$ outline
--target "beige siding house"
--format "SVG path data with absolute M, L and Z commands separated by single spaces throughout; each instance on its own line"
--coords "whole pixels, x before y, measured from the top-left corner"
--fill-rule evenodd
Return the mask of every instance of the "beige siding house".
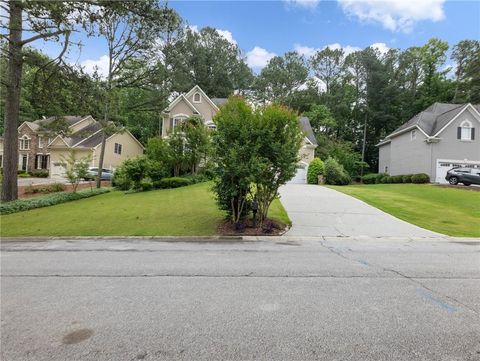
M 19 170 L 30 172 L 37 170 L 48 170 L 50 178 L 63 178 L 65 173 L 65 165 L 64 158 L 68 157 L 73 149 L 77 158 L 89 157 L 92 167 L 97 167 L 101 148 L 102 133 L 100 124 L 91 116 L 63 116 L 60 121 L 65 122 L 69 130 L 69 136 L 53 135 L 49 126 L 60 119 L 53 117 L 41 119 L 31 122 L 23 122 L 18 129 L 19 143 Z M 104 160 L 104 168 L 113 170 L 127 159 L 143 154 L 144 146 L 126 129 L 107 137 Z
M 227 100 L 226 98 L 209 98 L 201 88 L 197 85 L 191 89 L 188 93 L 179 95 L 170 104 L 162 113 L 161 122 L 161 136 L 166 139 L 173 130 L 177 126 L 190 117 L 196 115 L 201 117 L 206 127 L 215 129 L 215 125 L 213 121 L 213 117 L 219 109 Z M 300 117 L 299 122 L 300 126 L 305 136 L 299 154 L 300 159 L 297 174 L 293 181 L 297 183 L 306 183 L 306 170 L 310 161 L 313 160 L 317 143 L 309 121 L 307 117 Z

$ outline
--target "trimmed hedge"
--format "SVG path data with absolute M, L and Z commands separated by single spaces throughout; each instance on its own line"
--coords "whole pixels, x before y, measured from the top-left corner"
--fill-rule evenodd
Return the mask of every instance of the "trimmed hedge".
M 417 174 L 411 175 L 398 175 L 392 176 L 382 173 L 372 173 L 366 175 L 362 177 L 362 182 L 365 184 L 379 184 L 377 183 L 386 184 L 413 183 L 428 183 L 430 180 L 428 175 L 424 173 Z
M 364 175 L 361 179 L 363 184 L 376 184 L 381 183 L 381 179 L 388 175 L 384 174 L 386 173 L 369 173 L 371 174 Z
M 26 194 L 30 194 L 45 193 L 45 194 L 49 193 L 60 192 L 65 191 L 66 187 L 63 183 L 52 183 L 42 186 L 27 186 L 25 189 L 24 193 Z
M 90 197 L 110 192 L 111 189 L 107 188 L 101 188 L 99 189 L 95 188 L 91 190 L 84 190 L 77 192 L 64 192 L 47 195 L 47 196 L 29 199 L 22 199 L 0 204 L 0 214 L 3 215 L 45 207 Z
M 316 157 L 309 163 L 309 166 L 307 172 L 307 183 L 310 184 L 318 184 L 318 176 L 323 174 L 324 170 L 324 164 L 323 162 L 320 158 Z
M 157 189 L 177 188 L 189 185 L 193 183 L 188 179 L 179 177 L 173 177 L 169 178 L 164 178 L 159 181 L 157 181 L 153 182 L 153 187 Z
M 421 174 L 416 174 L 411 177 L 412 183 L 420 184 L 423 183 L 429 183 L 430 181 L 429 175 L 428 175 L 424 173 L 419 173 Z

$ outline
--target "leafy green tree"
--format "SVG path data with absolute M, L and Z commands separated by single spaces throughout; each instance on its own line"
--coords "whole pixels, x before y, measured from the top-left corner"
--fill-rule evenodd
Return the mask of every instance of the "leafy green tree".
M 181 129 L 183 131 L 185 139 L 185 147 L 184 156 L 190 168 L 192 175 L 197 175 L 198 167 L 202 160 L 206 162 L 208 154 L 211 148 L 210 136 L 210 132 L 203 122 L 202 117 L 194 116 L 188 119 L 182 124 Z
M 309 119 L 310 123 L 315 134 L 322 133 L 329 135 L 333 134 L 337 126 L 337 122 L 336 122 L 327 106 L 318 104 L 319 105 L 313 105 L 308 112 L 304 113 Z
M 185 166 L 186 162 L 185 149 L 186 151 L 186 141 L 183 132 L 175 128 L 168 138 L 168 156 L 169 162 L 173 170 L 174 177 L 178 177 L 183 167 Z
M 75 150 L 70 150 L 68 157 L 62 156 L 61 159 L 66 165 L 66 172 L 65 174 L 67 179 L 72 186 L 73 192 L 76 192 L 80 181 L 88 176 L 88 170 L 91 159 L 90 157 L 77 158 Z
M 345 185 L 349 184 L 351 180 L 350 177 L 341 164 L 334 158 L 329 157 L 324 164 L 324 170 L 325 180 L 327 184 L 336 185 Z
M 453 47 L 452 58 L 456 63 L 456 68 L 455 72 L 456 80 L 454 102 L 467 102 L 476 103 L 480 101 L 480 96 L 478 93 L 480 89 L 480 41 L 476 40 L 464 40 L 461 41 Z
M 291 101 L 290 98 L 299 87 L 306 82 L 308 74 L 308 69 L 306 64 L 304 58 L 295 52 L 288 52 L 281 56 L 273 57 L 263 69 L 259 75 L 255 80 L 254 86 L 256 98 L 264 103 L 268 101 L 287 104 Z
M 215 116 L 214 120 L 217 128 L 213 135 L 213 152 L 212 159 L 215 165 L 214 173 L 215 177 L 214 190 L 219 208 L 227 213 L 232 222 L 237 223 L 247 212 L 247 200 L 252 192 L 252 183 L 255 179 L 255 173 L 259 165 L 257 156 L 259 144 L 257 144 L 257 131 L 256 118 L 251 109 L 243 99 L 238 97 L 231 97 Z
M 255 188 L 256 190 L 255 196 L 258 203 L 258 215 L 260 223 L 264 222 L 267 217 L 269 207 L 273 201 L 278 195 L 278 189 L 295 175 L 296 169 L 296 165 L 299 159 L 298 154 L 303 137 L 302 133 L 299 126 L 297 113 L 286 107 L 274 104 L 258 110 L 255 115 L 257 119 L 256 126 L 259 129 L 253 134 L 258 134 L 256 141 L 258 154 L 254 154 L 259 161 L 257 168 L 253 170 Z
M 236 89 L 242 92 L 250 88 L 254 76 L 245 62 L 245 58 L 236 44 L 230 42 L 211 27 L 205 27 L 198 32 L 188 29 L 175 40 L 168 48 L 170 59 L 173 91 L 185 92 L 191 89 L 194 85 L 198 85 L 211 97 L 227 97 L 233 94 Z
M 345 56 L 343 49 L 331 49 L 328 47 L 324 49 L 317 51 L 310 59 L 311 68 L 314 74 L 325 86 L 325 93 L 330 94 L 332 87 L 340 81 L 345 70 L 344 64 Z

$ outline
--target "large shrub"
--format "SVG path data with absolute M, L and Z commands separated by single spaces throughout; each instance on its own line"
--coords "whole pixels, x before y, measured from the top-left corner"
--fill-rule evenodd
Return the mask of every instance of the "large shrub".
M 324 170 L 324 164 L 322 160 L 320 158 L 316 157 L 310 163 L 307 172 L 307 183 L 310 184 L 318 184 L 318 176 L 323 174 Z
M 243 99 L 233 96 L 214 117 L 217 129 L 213 136 L 213 162 L 216 166 L 214 172 L 216 176 L 214 188 L 220 209 L 226 211 L 233 222 L 238 223 L 241 218 L 246 215 L 250 198 L 255 198 L 258 206 L 258 218 L 261 224 L 266 217 L 269 208 L 272 202 L 278 194 L 278 188 L 285 183 L 295 175 L 299 149 L 303 137 L 298 122 L 298 115 L 290 109 L 276 104 L 257 109 L 254 113 Z
M 177 177 L 172 177 L 168 178 L 165 178 L 158 181 L 153 182 L 153 187 L 157 189 L 177 188 L 180 187 L 186 186 L 192 184 L 192 183 L 189 179 L 185 178 Z
M 111 190 L 107 188 L 94 188 L 90 190 L 82 190 L 78 192 L 66 192 L 56 193 L 36 198 L 15 200 L 15 201 L 0 203 L 0 214 L 8 214 L 44 207 L 50 206 L 71 201 L 85 198 L 109 192 Z
M 346 185 L 350 183 L 351 179 L 350 177 L 341 164 L 338 163 L 335 159 L 330 157 L 325 161 L 324 166 L 324 172 L 325 180 L 327 184 L 336 185 Z
M 420 173 L 418 174 L 414 174 L 411 179 L 412 179 L 412 183 L 418 183 L 416 184 L 425 183 L 429 183 L 430 181 L 429 175 L 424 173 Z
M 141 183 L 143 179 L 147 176 L 148 166 L 148 162 L 147 158 L 143 156 L 139 156 L 139 157 L 131 159 L 126 160 L 122 165 L 123 170 L 127 178 L 131 183 L 134 189 L 139 190 L 141 189 Z
M 367 184 L 376 184 L 380 183 L 381 178 L 385 177 L 385 174 L 381 173 L 371 173 L 361 177 L 362 183 Z
M 115 170 L 112 180 L 112 186 L 120 190 L 125 190 L 123 191 L 129 190 L 132 186 L 132 182 L 128 176 L 123 165 L 122 165 Z

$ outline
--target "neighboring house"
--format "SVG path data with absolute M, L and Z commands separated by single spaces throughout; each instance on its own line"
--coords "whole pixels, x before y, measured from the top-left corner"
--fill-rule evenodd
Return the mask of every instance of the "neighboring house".
M 425 173 L 430 176 L 431 182 L 446 183 L 445 176 L 447 171 L 453 167 L 460 166 L 475 168 L 480 168 L 480 141 L 477 133 L 480 128 L 480 105 L 464 104 L 453 104 L 435 103 L 424 111 L 418 114 L 397 129 L 378 144 L 379 150 L 379 172 L 384 172 L 393 175 L 421 173 Z
M 30 122 L 24 122 L 18 127 L 19 150 L 19 170 L 30 172 L 43 169 L 49 171 L 50 177 L 61 178 L 65 175 L 65 163 L 63 159 L 69 155 L 70 151 L 74 150 L 77 158 L 90 157 L 92 167 L 98 166 L 102 137 L 101 126 L 93 117 L 89 116 L 65 116 L 61 118 L 69 127 L 69 136 L 56 135 L 52 136 L 51 131 L 47 130 L 49 125 L 55 121 L 55 117 L 46 118 Z M 126 129 L 107 137 L 103 168 L 113 169 L 120 165 L 124 160 L 143 154 L 144 146 Z
M 163 110 L 161 122 L 161 136 L 164 138 L 168 137 L 171 132 L 184 121 L 190 117 L 196 115 L 201 117 L 206 127 L 214 130 L 216 127 L 213 121 L 214 116 L 218 111 L 220 106 L 224 104 L 227 100 L 226 98 L 209 98 L 201 88 L 197 85 L 191 89 L 188 93 L 180 95 L 173 100 L 167 108 Z M 298 120 L 305 137 L 299 153 L 301 159 L 298 170 L 297 175 L 292 181 L 302 183 L 306 183 L 306 169 L 310 161 L 313 160 L 317 143 L 309 121 L 307 117 L 302 117 Z

